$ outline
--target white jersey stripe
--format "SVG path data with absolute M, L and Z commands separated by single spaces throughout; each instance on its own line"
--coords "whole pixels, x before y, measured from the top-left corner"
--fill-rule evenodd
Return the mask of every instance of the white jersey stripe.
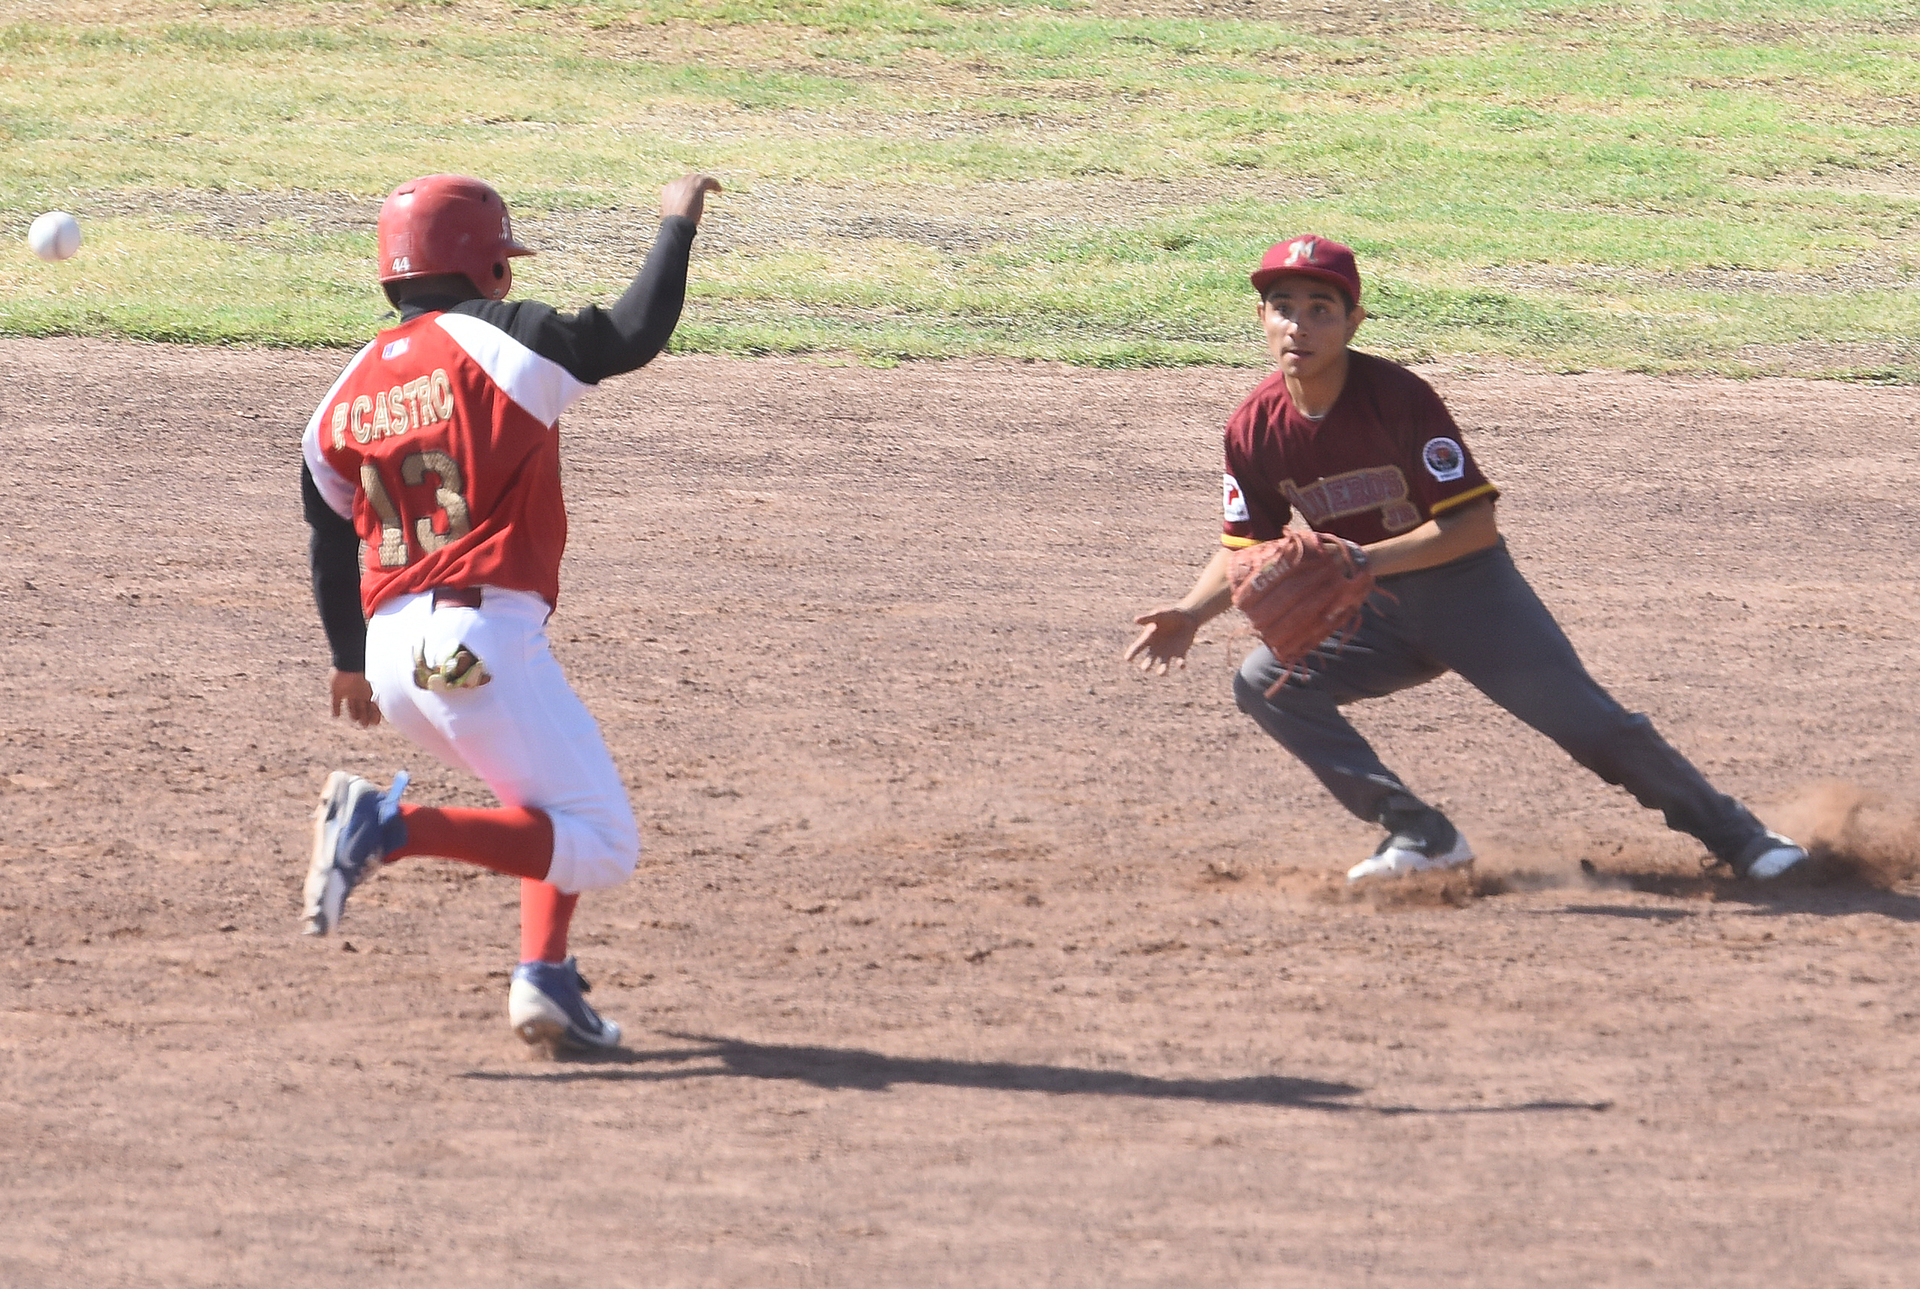
M 438 316 L 437 323 L 485 372 L 491 380 L 515 403 L 549 429 L 555 425 L 564 411 L 591 389 L 558 364 L 538 354 L 493 325 L 471 316 L 449 312 Z
M 323 398 L 305 430 L 302 441 L 303 456 L 321 497 L 332 510 L 343 518 L 351 520 L 353 501 L 359 483 L 343 476 L 326 460 L 320 437 L 322 423 L 338 391 L 377 344 L 377 340 L 368 343 L 348 364 Z

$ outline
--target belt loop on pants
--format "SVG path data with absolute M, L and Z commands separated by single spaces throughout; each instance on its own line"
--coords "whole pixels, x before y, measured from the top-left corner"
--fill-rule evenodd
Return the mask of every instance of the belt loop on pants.
M 432 604 L 435 608 L 446 606 L 480 608 L 483 602 L 483 588 L 477 587 L 439 587 L 432 590 Z

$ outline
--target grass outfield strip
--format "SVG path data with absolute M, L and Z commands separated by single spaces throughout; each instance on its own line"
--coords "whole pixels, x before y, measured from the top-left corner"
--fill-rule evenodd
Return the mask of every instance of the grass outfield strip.
M 729 182 L 696 249 L 695 300 L 675 348 L 732 353 L 835 351 L 873 359 L 999 354 L 1107 365 L 1261 361 L 1243 273 L 1272 239 L 1310 229 L 1354 243 L 1369 281 L 1368 346 L 1401 357 L 1493 355 L 1558 366 L 1920 379 L 1920 4 L 1541 5 L 1489 0 L 1453 6 L 1274 7 L 1270 20 L 1120 12 L 1065 0 L 633 3 L 325 5 L 144 1 L 102 20 L 46 22 L 47 8 L 0 3 L 0 225 L 16 232 L 0 259 L 0 334 L 84 333 L 213 342 L 358 343 L 384 307 L 371 285 L 371 217 L 381 193 L 411 173 L 457 169 L 490 177 L 522 213 L 523 237 L 550 252 L 518 268 L 524 291 L 565 303 L 615 293 L 644 249 L 660 182 L 697 165 Z M 24 248 L 25 223 L 51 206 L 80 214 L 88 241 L 73 262 L 42 266 Z

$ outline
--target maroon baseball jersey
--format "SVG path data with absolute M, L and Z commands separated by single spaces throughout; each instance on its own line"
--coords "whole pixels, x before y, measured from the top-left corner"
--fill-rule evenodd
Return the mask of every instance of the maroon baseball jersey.
M 455 312 L 428 312 L 384 331 L 351 362 L 310 421 L 302 448 L 316 486 L 336 514 L 350 515 L 366 550 L 361 592 L 366 613 L 394 596 L 439 587 L 495 586 L 532 592 L 554 605 L 568 524 L 561 489 L 557 418 L 591 386 L 482 319 Z
M 1462 504 L 1499 495 L 1476 466 L 1442 400 L 1424 380 L 1394 362 L 1352 351 L 1345 386 L 1322 420 L 1311 420 L 1294 407 L 1279 371 L 1260 384 L 1230 416 L 1225 433 L 1224 546 L 1242 547 L 1277 538 L 1295 510 L 1314 528 L 1365 545 L 1405 532 Z

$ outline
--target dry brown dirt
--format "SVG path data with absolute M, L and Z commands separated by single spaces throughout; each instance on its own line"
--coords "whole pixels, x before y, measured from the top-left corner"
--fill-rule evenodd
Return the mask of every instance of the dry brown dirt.
M 516 938 L 513 883 L 451 865 L 409 860 L 362 888 L 333 939 L 297 935 L 310 806 L 327 770 L 414 771 L 416 801 L 485 803 L 479 787 L 425 762 L 394 735 L 329 721 L 296 492 L 298 428 L 343 355 L 0 340 L 0 609 L 0 1282 L 9 1285 L 768 1285 L 1899 1285 L 1914 1277 L 1920 1130 L 1914 750 L 1917 389 L 1430 369 L 1495 481 L 1515 554 L 1601 679 L 1770 820 L 1822 844 L 1813 878 L 1759 891 L 1699 872 L 1697 849 L 1452 679 L 1363 709 L 1360 719 L 1417 789 L 1445 804 L 1485 855 L 1474 878 L 1350 893 L 1337 876 L 1375 840 L 1233 710 L 1227 681 L 1245 641 L 1218 623 L 1184 675 L 1151 679 L 1118 664 L 1130 614 L 1181 591 L 1214 540 L 1219 422 L 1254 374 L 1213 370 L 1128 374 L 968 362 L 877 369 L 673 358 L 596 393 L 565 426 L 574 529 L 554 643 L 626 772 L 650 847 L 633 882 L 583 903 L 575 940 L 599 1003 L 629 1034 L 611 1060 L 553 1062 L 522 1049 L 503 1022 Z

